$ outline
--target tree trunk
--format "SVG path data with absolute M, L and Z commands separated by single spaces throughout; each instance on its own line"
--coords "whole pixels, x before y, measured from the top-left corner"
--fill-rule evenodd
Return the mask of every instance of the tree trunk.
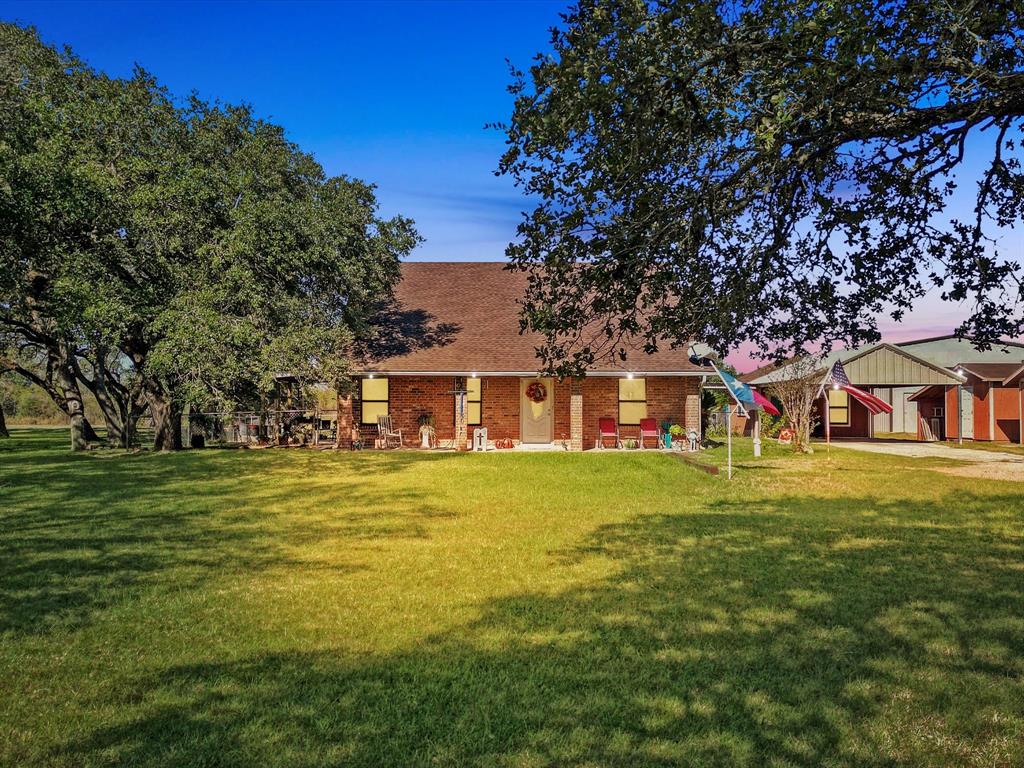
M 123 446 L 124 440 L 123 434 L 125 417 L 124 406 L 114 398 L 104 382 L 104 375 L 98 368 L 91 387 L 87 381 L 86 385 L 91 390 L 104 416 L 104 421 L 106 425 L 107 438 L 113 444 Z
M 182 413 L 174 404 L 172 400 L 161 391 L 151 390 L 148 395 L 149 406 L 154 425 L 154 449 L 161 451 L 176 451 L 182 449 Z
M 137 421 L 145 411 L 146 403 L 144 398 L 138 396 L 132 391 L 126 399 L 126 412 L 120 437 L 119 447 L 126 449 L 131 448 L 137 444 Z
M 6 424 L 5 417 L 3 408 L 2 403 L 0 403 L 0 438 L 6 438 L 11 437 Z
M 83 432 L 87 441 L 87 442 L 94 443 L 101 442 L 101 438 L 95 430 L 88 419 L 84 414 L 84 407 L 82 419 L 83 421 Z
M 90 438 L 96 439 L 95 433 L 85 416 L 83 399 L 73 369 L 70 358 L 70 351 L 67 344 L 63 342 L 59 345 L 60 358 L 56 361 L 55 372 L 59 390 L 64 401 L 70 424 L 71 447 L 74 452 L 87 449 Z

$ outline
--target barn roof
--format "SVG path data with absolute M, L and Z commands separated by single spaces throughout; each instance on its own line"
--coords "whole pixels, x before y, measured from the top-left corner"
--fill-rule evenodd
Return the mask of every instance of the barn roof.
M 924 386 L 934 384 L 954 384 L 964 381 L 956 373 L 933 363 L 893 344 L 878 343 L 851 350 L 836 350 L 821 358 L 816 365 L 823 377 L 832 367 L 836 361 L 841 361 L 851 382 L 862 386 Z M 807 371 L 792 361 L 748 382 L 755 385 L 764 385 L 792 378 Z
M 520 333 L 519 309 L 527 284 L 526 273 L 505 270 L 505 262 L 407 262 L 402 265 L 402 278 L 396 289 L 396 303 L 390 310 L 389 333 L 374 346 L 362 367 L 367 372 L 394 374 L 486 374 L 535 375 L 542 366 L 536 352 L 543 339 L 536 333 Z M 647 354 L 638 346 L 626 346 L 626 360 L 600 361 L 588 372 L 610 374 L 629 372 L 655 374 L 708 375 L 708 370 L 690 363 L 686 347 L 670 349 L 667 344 L 656 353 Z
M 957 367 L 983 381 L 995 381 L 1002 382 L 1019 370 L 1024 365 L 1022 361 L 1001 363 L 983 362 L 974 363 L 970 362 L 960 363 Z

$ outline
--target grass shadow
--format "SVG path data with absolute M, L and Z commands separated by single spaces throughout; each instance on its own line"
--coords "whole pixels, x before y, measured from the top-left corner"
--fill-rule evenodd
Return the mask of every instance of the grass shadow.
M 702 510 L 684 514 L 641 513 L 626 522 L 602 526 L 580 543 L 551 554 L 567 565 L 601 558 L 615 565 L 609 577 L 553 594 L 523 593 L 486 602 L 476 620 L 394 653 L 356 656 L 339 651 L 268 652 L 237 660 L 180 665 L 138 678 L 103 706 L 132 714 L 65 743 L 49 757 L 55 763 L 157 765 L 594 765 L 849 766 L 1022 764 L 1024 747 L 1018 737 L 1024 724 L 1024 620 L 1019 495 L 941 497 L 937 503 L 887 502 L 867 495 L 839 499 L 787 494 L 752 502 L 714 497 Z M 963 525 L 963 509 L 969 509 L 975 524 Z

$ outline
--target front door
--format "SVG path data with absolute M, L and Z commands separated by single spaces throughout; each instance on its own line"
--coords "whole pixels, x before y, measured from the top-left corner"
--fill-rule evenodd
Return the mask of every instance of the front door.
M 553 439 L 553 384 L 550 378 L 521 379 L 520 391 L 521 439 L 522 443 L 551 443 Z

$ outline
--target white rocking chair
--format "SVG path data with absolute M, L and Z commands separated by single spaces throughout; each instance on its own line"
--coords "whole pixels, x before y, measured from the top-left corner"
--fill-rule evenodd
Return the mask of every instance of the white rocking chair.
M 403 439 L 401 430 L 397 430 L 393 428 L 392 420 L 390 416 L 379 416 L 377 420 L 378 432 L 378 443 L 381 448 L 399 448 L 403 446 Z

